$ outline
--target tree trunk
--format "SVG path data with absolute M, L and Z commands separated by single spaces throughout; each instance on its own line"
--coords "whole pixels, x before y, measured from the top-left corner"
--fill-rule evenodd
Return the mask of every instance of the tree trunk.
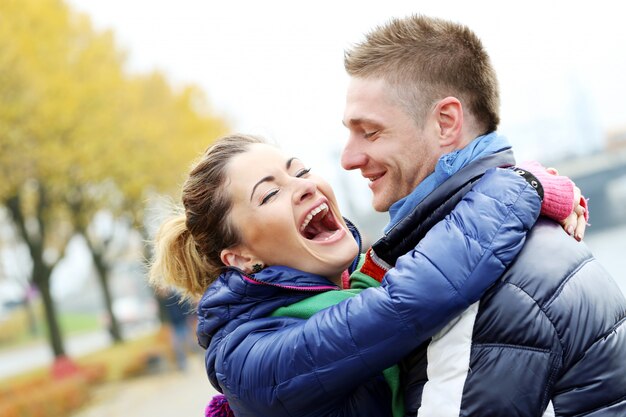
M 110 267 L 105 258 L 108 246 L 106 238 L 99 246 L 90 240 L 87 231 L 88 224 L 90 219 L 85 213 L 90 213 L 91 211 L 85 209 L 84 192 L 81 186 L 77 186 L 71 200 L 65 201 L 73 214 L 74 229 L 84 238 L 89 251 L 98 276 L 98 281 L 104 300 L 104 305 L 109 318 L 108 330 L 114 343 L 119 343 L 123 341 L 119 322 L 113 311 L 113 299 L 109 285 L 109 273 Z
M 109 327 L 109 331 L 114 343 L 121 343 L 123 340 L 118 320 L 115 315 L 112 306 L 113 302 L 108 279 L 109 267 L 103 259 L 103 254 L 98 252 L 93 246 L 86 235 L 84 233 L 83 235 L 87 241 L 98 276 L 99 283 L 104 297 L 105 307 L 110 318 Z
M 52 297 L 49 285 L 38 285 L 39 290 L 42 297 L 44 307 L 46 324 L 47 324 L 48 334 L 49 341 L 55 358 L 65 357 L 65 350 L 60 327 L 58 321 L 55 306 Z
M 39 329 L 36 316 L 33 305 L 32 301 L 32 297 L 31 293 L 35 290 L 29 286 L 27 293 L 24 298 L 23 301 L 24 308 L 26 312 L 29 332 L 33 336 L 37 336 L 39 332 Z
M 56 311 L 50 290 L 50 279 L 53 267 L 46 265 L 43 256 L 43 252 L 45 229 L 45 224 L 42 220 L 41 213 L 46 204 L 44 191 L 40 189 L 40 200 L 38 203 L 38 212 L 39 236 L 31 236 L 26 229 L 25 218 L 22 212 L 21 201 L 20 196 L 17 194 L 7 199 L 5 203 L 17 228 L 24 242 L 26 243 L 33 262 L 33 269 L 31 277 L 32 282 L 38 289 L 41 295 L 44 306 L 45 318 L 47 325 L 49 342 L 55 358 L 65 356 L 65 349 Z

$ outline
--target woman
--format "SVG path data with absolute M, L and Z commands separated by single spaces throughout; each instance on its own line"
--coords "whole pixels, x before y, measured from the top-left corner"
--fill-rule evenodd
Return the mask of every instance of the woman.
M 433 230 L 444 229 L 449 241 L 425 237 L 414 251 L 400 258 L 381 284 L 369 281 L 360 286 L 371 287 L 355 294 L 342 291 L 342 274 L 357 270 L 360 238 L 356 229 L 342 218 L 331 187 L 296 158 L 289 158 L 256 137 L 235 135 L 218 140 L 192 169 L 183 188 L 182 198 L 186 213 L 163 224 L 156 239 L 156 254 L 150 277 L 153 285 L 174 285 L 193 297 L 203 296 L 198 305 L 198 339 L 206 350 L 206 368 L 212 385 L 226 395 L 236 416 L 384 416 L 402 414 L 397 374 L 392 366 L 476 300 L 501 274 L 522 247 L 526 232 L 534 223 L 541 208 L 539 193 L 522 177 L 507 169 L 489 171 L 446 219 Z M 444 261 L 428 258 L 429 249 L 445 244 L 452 256 Z M 460 259 L 472 269 L 460 268 L 455 259 Z M 555 190 L 543 183 L 547 195 Z M 424 272 L 419 276 L 409 273 L 417 269 Z M 553 177 L 555 181 L 568 182 L 562 177 Z

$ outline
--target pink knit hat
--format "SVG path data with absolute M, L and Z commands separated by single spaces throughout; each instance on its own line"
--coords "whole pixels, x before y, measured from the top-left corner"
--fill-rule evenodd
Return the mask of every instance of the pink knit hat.
M 219 394 L 219 395 L 214 396 L 205 409 L 205 417 L 235 417 L 234 413 L 230 408 L 227 399 L 224 395 Z

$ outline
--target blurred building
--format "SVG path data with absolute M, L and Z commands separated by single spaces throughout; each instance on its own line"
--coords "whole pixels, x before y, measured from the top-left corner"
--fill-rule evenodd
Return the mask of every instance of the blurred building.
M 607 135 L 606 144 L 606 148 L 608 152 L 624 149 L 626 148 L 626 126 L 624 129 L 611 132 Z

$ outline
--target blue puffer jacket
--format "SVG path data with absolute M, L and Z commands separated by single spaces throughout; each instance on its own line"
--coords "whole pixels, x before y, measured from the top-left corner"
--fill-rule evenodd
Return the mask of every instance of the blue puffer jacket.
M 626 301 L 616 284 L 584 245 L 567 236 L 560 226 L 547 219 L 540 219 L 530 232 L 522 252 L 496 285 L 452 323 L 403 361 L 405 393 L 407 416 L 469 417 L 612 416 L 626 417 Z M 455 205 L 486 169 L 515 163 L 510 149 L 478 160 L 457 173 L 425 199 L 399 224 L 373 246 L 377 256 L 392 265 L 400 254 L 410 251 L 414 245 L 438 227 L 438 223 Z
M 206 348 L 206 367 L 211 384 L 226 395 L 237 417 L 337 416 L 382 417 L 390 415 L 390 391 L 380 372 L 394 364 L 442 328 L 444 324 L 474 303 L 515 258 L 523 244 L 527 230 L 535 223 L 540 207 L 539 194 L 523 179 L 511 170 L 492 170 L 463 199 L 449 216 L 432 230 L 418 247 L 398 259 L 395 269 L 388 273 L 381 287 L 366 289 L 358 295 L 317 313 L 307 320 L 287 317 L 267 317 L 277 308 L 294 303 L 320 291 L 330 291 L 339 289 L 325 278 L 285 267 L 270 267 L 252 276 L 244 276 L 239 270 L 226 270 L 206 292 L 199 304 L 198 336 L 201 345 Z

